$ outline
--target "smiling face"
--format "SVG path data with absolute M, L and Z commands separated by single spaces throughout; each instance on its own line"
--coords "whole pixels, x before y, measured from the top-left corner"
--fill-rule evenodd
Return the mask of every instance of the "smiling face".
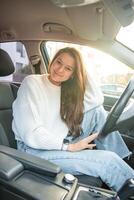
M 52 63 L 50 67 L 49 73 L 50 71 L 49 79 L 53 84 L 57 85 L 61 85 L 62 82 L 66 81 L 72 77 L 73 75 L 74 70 L 75 66 L 75 61 L 73 57 L 67 53 L 61 53 Z

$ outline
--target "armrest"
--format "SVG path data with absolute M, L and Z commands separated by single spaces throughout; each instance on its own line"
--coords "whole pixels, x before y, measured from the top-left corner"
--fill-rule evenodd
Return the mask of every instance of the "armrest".
M 28 154 L 12 148 L 6 146 L 0 145 L 0 152 L 5 154 L 17 160 L 23 164 L 24 168 L 44 175 L 55 176 L 59 173 L 61 172 L 61 171 L 60 167 L 44 159 L 39 158 L 35 156 Z
M 10 157 L 3 153 L 0 153 L 0 177 L 4 179 L 9 181 L 10 180 L 20 173 L 22 171 L 23 171 L 24 168 L 22 164 L 16 160 Z

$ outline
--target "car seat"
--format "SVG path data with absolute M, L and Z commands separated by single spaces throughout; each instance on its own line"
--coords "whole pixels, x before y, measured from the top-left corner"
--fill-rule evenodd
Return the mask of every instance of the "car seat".
M 4 81 L 0 81 L 0 144 L 1 144 L 15 148 L 16 148 L 16 144 L 14 136 L 12 129 L 12 123 L 11 125 L 12 119 L 12 104 L 16 97 L 18 88 L 15 84 L 8 82 Z M 10 57 L 7 53 L 7 52 L 1 49 L 0 50 L 0 77 L 11 75 L 14 71 L 14 65 Z

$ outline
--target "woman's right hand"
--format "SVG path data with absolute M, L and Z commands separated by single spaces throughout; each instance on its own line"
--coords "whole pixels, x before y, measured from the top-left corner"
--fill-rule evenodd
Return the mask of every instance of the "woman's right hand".
M 78 142 L 71 144 L 68 145 L 68 149 L 66 150 L 73 152 L 82 150 L 87 149 L 94 149 L 92 148 L 96 146 L 96 144 L 90 143 L 95 140 L 93 139 L 96 139 L 98 135 L 98 133 L 93 133 L 95 134 L 92 134 L 87 137 L 83 139 Z

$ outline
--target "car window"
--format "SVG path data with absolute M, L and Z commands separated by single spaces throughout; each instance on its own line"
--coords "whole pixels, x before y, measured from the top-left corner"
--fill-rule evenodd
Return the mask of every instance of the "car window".
M 10 56 L 14 64 L 15 68 L 15 72 L 11 75 L 3 77 L 0 77 L 0 80 L 10 81 L 17 82 L 22 82 L 23 78 L 32 73 L 28 58 L 25 47 L 21 42 L 7 42 L 5 43 L 0 43 L 0 49 L 2 49 L 6 51 Z
M 114 83 L 116 84 L 111 84 L 113 83 L 109 84 L 103 84 L 102 83 L 101 88 L 104 93 L 114 95 L 114 94 L 117 95 L 121 95 L 121 94 L 125 88 L 125 85 L 121 85 Z
M 129 48 L 133 51 L 134 51 L 134 43 L 131 41 L 133 41 L 134 29 L 134 20 L 133 23 L 132 23 L 129 25 L 125 27 L 121 27 L 119 32 L 118 33 L 116 37 L 116 40 L 120 42 L 124 45 Z
M 48 54 L 50 61 L 54 55 L 59 49 L 64 47 L 67 46 L 72 46 L 77 48 L 82 53 L 83 59 L 87 68 L 93 76 L 97 79 L 104 94 L 113 95 L 119 96 L 122 93 L 131 77 L 133 76 L 134 72 L 130 67 L 116 59 L 109 55 L 96 49 L 81 45 L 78 45 L 70 43 L 59 42 L 47 41 L 42 44 L 42 47 L 43 51 L 47 51 L 47 56 Z

